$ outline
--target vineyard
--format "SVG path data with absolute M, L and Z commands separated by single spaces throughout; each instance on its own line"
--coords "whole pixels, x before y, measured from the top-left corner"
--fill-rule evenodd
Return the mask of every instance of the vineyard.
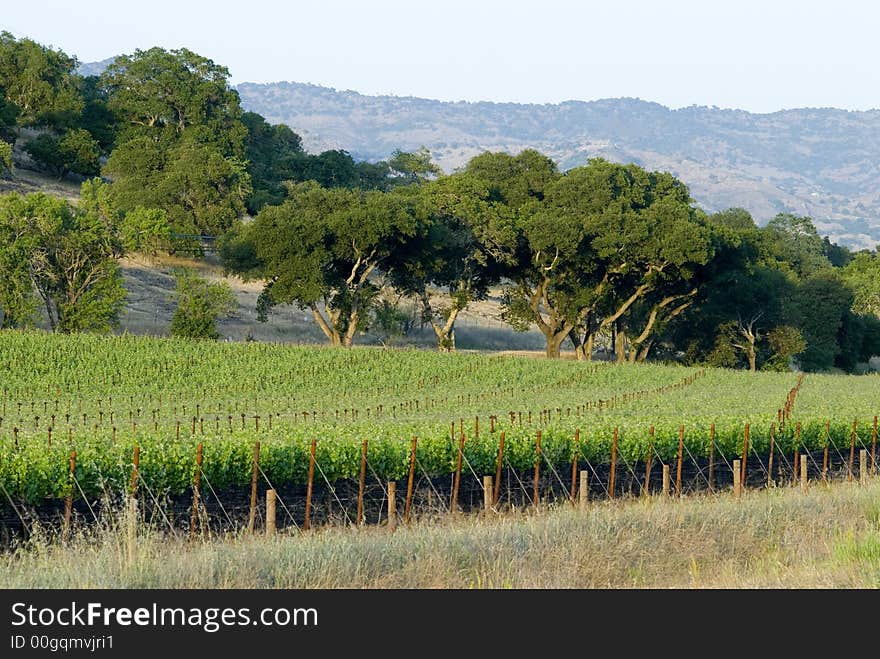
M 775 486 L 796 480 L 803 456 L 812 479 L 858 478 L 860 451 L 866 451 L 874 470 L 880 377 L 759 373 L 652 365 L 619 365 L 479 354 L 442 354 L 415 350 L 341 349 L 242 343 L 209 343 L 132 337 L 58 336 L 40 332 L 0 332 L 0 516 L 4 529 L 25 529 L 33 518 L 97 521 L 102 506 L 135 492 L 154 522 L 175 529 L 236 527 L 259 522 L 264 512 L 253 495 L 271 488 L 278 496 L 280 526 L 300 527 L 322 522 L 376 523 L 397 507 L 402 517 L 490 505 L 524 507 L 554 500 L 632 496 L 723 488 L 733 482 L 735 459 L 745 486 Z

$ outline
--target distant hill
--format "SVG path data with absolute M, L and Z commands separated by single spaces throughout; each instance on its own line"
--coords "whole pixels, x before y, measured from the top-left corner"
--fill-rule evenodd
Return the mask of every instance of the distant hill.
M 741 205 L 763 224 L 780 211 L 812 216 L 822 234 L 851 247 L 875 247 L 880 239 L 880 110 L 857 112 L 828 108 L 786 110 L 769 114 L 696 106 L 674 110 L 655 103 L 629 98 L 538 104 L 479 102 L 447 102 L 413 97 L 371 96 L 304 83 L 282 82 L 268 84 L 244 83 L 237 86 L 245 109 L 258 112 L 274 123 L 286 123 L 302 136 L 307 150 L 345 149 L 358 159 L 377 160 L 385 158 L 396 148 L 407 150 L 427 146 L 440 166 L 449 173 L 483 150 L 519 151 L 532 146 L 554 158 L 565 169 L 585 163 L 589 158 L 600 157 L 619 162 L 634 162 L 647 168 L 668 170 L 686 182 L 698 204 L 710 211 Z M 112 59 L 80 65 L 80 73 L 95 75 L 106 69 Z
M 332 148 L 344 148 L 357 158 L 379 160 L 397 148 L 408 150 L 427 145 L 441 167 L 450 172 L 484 149 L 515 152 L 531 146 L 554 158 L 564 169 L 579 165 L 596 156 L 619 162 L 634 162 L 650 169 L 669 170 L 688 184 L 695 199 L 705 210 L 718 210 L 732 206 L 745 206 L 761 224 L 783 211 L 812 216 L 822 234 L 851 247 L 872 247 L 880 242 L 880 111 L 853 112 L 830 108 L 789 110 L 768 114 L 696 106 L 673 110 L 658 104 L 629 98 L 541 105 L 485 102 L 446 102 L 412 97 L 370 96 L 308 84 L 283 82 L 268 84 L 243 83 L 237 86 L 244 108 L 263 114 L 269 121 L 286 123 L 303 136 L 305 147 L 314 152 Z
M 97 62 L 80 63 L 77 69 L 77 73 L 82 76 L 98 76 L 114 61 L 115 57 L 111 57 Z

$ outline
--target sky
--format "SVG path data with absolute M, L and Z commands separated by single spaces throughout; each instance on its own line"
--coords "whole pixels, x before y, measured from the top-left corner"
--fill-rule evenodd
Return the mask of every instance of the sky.
M 724 0 L 665 0 L 585 1 L 409 0 L 290 0 L 286 2 L 214 0 L 210 2 L 155 0 L 145 4 L 115 0 L 14 2 L 3 0 L 0 29 L 59 48 L 87 63 L 157 45 L 167 48 L 187 47 L 229 68 L 232 83 L 296 81 L 361 92 L 451 100 L 542 103 L 631 96 L 673 107 L 700 105 L 768 112 L 798 107 L 835 107 L 859 111 L 880 107 L 880 3 L 848 0 Z

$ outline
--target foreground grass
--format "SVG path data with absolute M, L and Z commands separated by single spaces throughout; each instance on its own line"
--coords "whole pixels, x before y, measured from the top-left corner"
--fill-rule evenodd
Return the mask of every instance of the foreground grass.
M 38 536 L 0 559 L 0 588 L 237 588 L 488 588 L 775 587 L 880 587 L 880 478 L 865 487 L 847 484 L 812 488 L 807 494 L 788 488 L 748 494 L 738 502 L 728 495 L 696 496 L 679 501 L 659 499 L 597 504 L 584 513 L 564 508 L 537 515 L 513 515 L 492 519 L 463 518 L 401 527 L 393 535 L 381 528 L 320 530 L 305 536 L 243 537 L 192 543 L 144 532 L 133 547 L 128 546 L 121 524 L 75 538 L 66 548 Z

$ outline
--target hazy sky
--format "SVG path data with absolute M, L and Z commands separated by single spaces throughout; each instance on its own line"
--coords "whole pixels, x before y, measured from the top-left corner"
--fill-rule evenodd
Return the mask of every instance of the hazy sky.
M 129 3 L 119 0 L 2 2 L 0 28 L 58 47 L 88 62 L 150 46 L 187 47 L 229 67 L 233 83 L 291 80 L 374 94 L 412 95 L 447 100 L 484 100 L 540 103 L 631 96 L 676 107 L 698 104 L 767 112 L 785 108 L 831 106 L 849 109 L 880 108 L 880 3 L 848 0 L 726 0 L 722 2 L 675 0 L 564 1 L 435 0 L 428 2 L 390 0 L 274 2 L 264 0 L 195 2 L 184 0 Z

